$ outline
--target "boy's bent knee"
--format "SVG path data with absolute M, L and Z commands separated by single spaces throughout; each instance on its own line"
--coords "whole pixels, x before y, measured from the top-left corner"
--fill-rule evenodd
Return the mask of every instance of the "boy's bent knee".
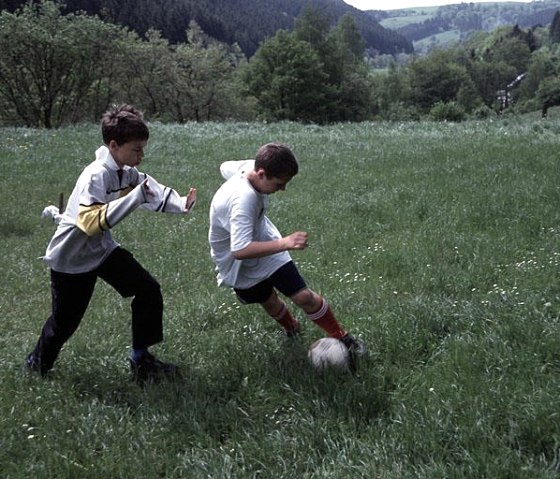
M 317 309 L 321 306 L 322 300 L 321 296 L 316 293 L 309 288 L 305 288 L 294 295 L 290 299 L 298 306 L 306 311 L 311 310 Z

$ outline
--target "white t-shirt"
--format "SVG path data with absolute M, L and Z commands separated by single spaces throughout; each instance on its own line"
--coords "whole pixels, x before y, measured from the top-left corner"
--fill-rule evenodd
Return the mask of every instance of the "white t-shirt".
M 228 180 L 218 190 L 213 197 L 210 208 L 210 220 L 209 239 L 212 259 L 216 265 L 218 285 L 242 289 L 247 289 L 266 279 L 282 266 L 292 260 L 288 252 L 282 252 L 259 258 L 239 260 L 234 258 L 233 252 L 241 250 L 254 241 L 269 241 L 281 238 L 281 234 L 265 214 L 268 207 L 268 195 L 257 192 L 245 177 L 243 172 L 253 168 L 253 163 L 249 161 L 227 162 L 220 167 L 223 176 Z
M 78 216 L 81 206 L 116 203 L 125 196 L 136 195 L 139 199 L 124 203 L 120 201 L 119 221 L 138 207 L 154 211 L 173 213 L 184 213 L 186 197 L 181 197 L 175 190 L 160 184 L 152 177 L 140 172 L 136 168 L 124 166 L 120 179 L 118 173 L 119 168 L 106 146 L 101 146 L 96 152 L 96 159 L 83 170 L 69 198 L 68 203 L 57 229 L 47 248 L 44 260 L 53 270 L 65 273 L 82 273 L 94 270 L 101 265 L 113 250 L 119 246 L 112 238 L 110 228 L 93 236 L 88 236 L 77 225 Z M 144 198 L 136 187 L 146 179 L 153 195 L 148 199 Z

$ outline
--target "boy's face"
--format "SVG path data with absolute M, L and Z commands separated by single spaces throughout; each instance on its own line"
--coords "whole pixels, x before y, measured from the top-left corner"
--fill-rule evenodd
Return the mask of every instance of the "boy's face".
M 122 144 L 123 145 L 118 145 L 113 139 L 109 144 L 109 148 L 113 157 L 120 168 L 124 166 L 137 167 L 142 161 L 144 154 L 144 149 L 147 144 L 147 140 L 132 140 Z
M 266 194 L 272 194 L 278 191 L 284 191 L 288 183 L 293 177 L 287 177 L 282 179 L 275 177 L 268 177 L 263 169 L 258 170 L 254 171 L 254 175 L 250 179 L 252 185 L 259 193 Z

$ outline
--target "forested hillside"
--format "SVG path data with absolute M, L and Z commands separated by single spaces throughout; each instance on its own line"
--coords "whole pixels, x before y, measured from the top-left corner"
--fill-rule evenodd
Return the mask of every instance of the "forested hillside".
M 351 6 L 340 0 L 145 0 L 64 0 L 66 12 L 84 11 L 90 14 L 97 14 L 101 19 L 126 26 L 142 35 L 152 28 L 160 31 L 163 37 L 173 43 L 180 43 L 186 41 L 186 31 L 191 20 L 195 20 L 205 33 L 222 42 L 232 45 L 237 43 L 246 56 L 251 57 L 264 39 L 272 36 L 280 29 L 292 30 L 294 26 L 294 22 L 305 6 L 313 4 L 330 17 L 333 25 L 345 14 L 349 13 L 353 16 L 370 53 L 382 53 L 391 54 L 412 52 L 412 43 L 401 35 L 389 29 L 382 27 L 374 17 Z M 0 10 L 14 11 L 27 0 L 0 0 Z
M 450 41 L 463 40 L 470 34 L 477 31 L 489 32 L 498 27 L 506 25 L 512 26 L 517 25 L 523 28 L 531 28 L 550 24 L 556 11 L 560 9 L 560 0 L 540 0 L 527 3 L 506 2 L 460 3 L 438 7 L 423 7 L 384 11 L 369 11 L 384 26 L 401 34 L 412 42 L 419 42 L 432 37 L 433 46 L 442 46 L 442 41 L 437 41 L 437 36 Z M 422 54 L 422 49 L 419 44 L 415 43 L 415 50 Z M 453 35 L 442 35 L 453 31 Z
M 193 18 L 187 26 L 185 42 L 172 43 L 158 31 L 148 29 L 144 35 L 109 20 L 110 14 L 104 9 L 105 17 L 62 11 L 62 4 L 47 0 L 36 4 L 28 3 L 14 13 L 0 11 L 0 125 L 43 126 L 48 128 L 85 121 L 96 121 L 108 104 L 125 101 L 138 107 L 149 119 L 172 122 L 231 120 L 296 121 L 321 124 L 378 119 L 399 121 L 426 118 L 451 121 L 539 109 L 545 117 L 549 107 L 560 104 L 560 9 L 548 26 L 524 28 L 517 25 L 501 26 L 489 32 L 479 31 L 445 49 L 437 48 L 424 55 L 371 55 L 354 16 L 345 13 L 335 25 L 321 6 L 306 6 L 295 20 L 293 29 L 280 29 L 262 41 L 249 59 L 237 46 L 220 42 L 209 36 Z M 146 19 L 168 19 L 170 11 L 162 9 L 159 16 L 140 9 L 157 3 L 145 1 L 135 3 L 123 0 L 120 11 Z M 372 66 L 383 57 L 389 57 L 386 68 L 374 70 Z

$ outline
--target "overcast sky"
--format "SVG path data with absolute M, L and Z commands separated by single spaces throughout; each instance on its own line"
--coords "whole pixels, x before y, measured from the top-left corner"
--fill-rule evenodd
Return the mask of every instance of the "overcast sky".
M 450 4 L 467 3 L 483 3 L 484 1 L 488 2 L 488 0 L 471 0 L 464 2 L 460 0 L 343 0 L 348 4 L 362 10 L 387 10 L 413 7 L 432 6 L 437 6 Z M 529 3 L 529 0 L 507 0 L 510 1 Z

